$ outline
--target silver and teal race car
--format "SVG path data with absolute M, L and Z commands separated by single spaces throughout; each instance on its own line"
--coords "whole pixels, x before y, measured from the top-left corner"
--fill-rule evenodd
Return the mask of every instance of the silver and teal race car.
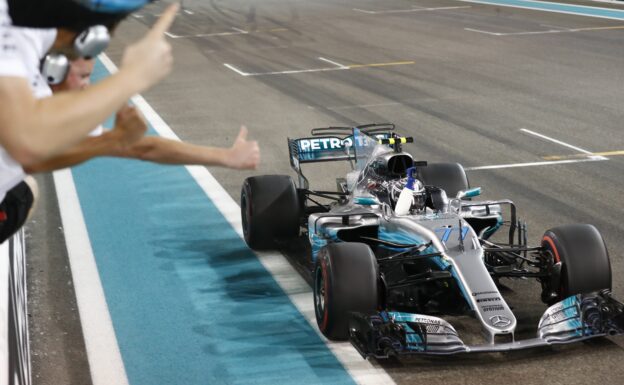
M 241 207 L 245 240 L 252 249 L 279 249 L 290 242 L 307 239 L 310 245 L 310 270 L 318 328 L 328 339 L 349 340 L 364 357 L 384 358 L 406 354 L 445 354 L 504 351 L 580 341 L 591 338 L 619 334 L 624 331 L 624 305 L 611 296 L 611 271 L 608 252 L 602 237 L 594 226 L 587 224 L 565 225 L 546 230 L 539 246 L 527 247 L 527 224 L 517 219 L 515 205 L 511 200 L 479 201 L 480 188 L 471 189 L 463 167 L 456 163 L 429 163 L 416 160 L 402 148 L 414 139 L 397 136 L 391 123 L 354 127 L 332 127 L 313 129 L 311 138 L 288 139 L 291 166 L 297 174 L 297 184 L 287 175 L 266 175 L 247 178 L 242 188 Z M 534 338 L 516 340 L 517 319 L 501 293 L 498 280 L 506 278 L 534 278 L 541 286 L 541 300 L 549 306 L 536 326 Z M 337 180 L 337 191 L 312 191 L 302 171 L 302 164 L 340 160 L 352 162 L 352 171 Z M 470 316 L 478 321 L 485 337 L 481 344 L 467 344 L 447 319 L 453 316 Z M 408 192 L 408 206 L 397 207 L 402 192 Z

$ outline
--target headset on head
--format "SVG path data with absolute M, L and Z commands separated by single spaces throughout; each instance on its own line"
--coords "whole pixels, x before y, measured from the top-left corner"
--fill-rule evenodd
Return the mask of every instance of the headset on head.
M 94 58 L 106 49 L 110 41 L 110 35 L 107 28 L 101 25 L 97 25 L 88 28 L 76 36 L 73 45 L 74 51 L 78 57 L 85 58 Z M 65 55 L 52 53 L 45 56 L 41 65 L 41 73 L 46 81 L 51 85 L 56 85 L 62 83 L 69 72 L 70 66 L 70 61 Z
M 108 29 L 102 25 L 95 25 L 84 30 L 74 39 L 74 51 L 78 57 L 87 58 L 94 58 L 106 49 L 110 41 L 110 35 Z M 96 13 L 121 14 L 127 14 L 136 10 L 155 0 L 74 0 L 74 2 Z M 56 85 L 61 83 L 65 80 L 70 69 L 70 61 L 65 55 L 59 54 L 49 54 L 42 60 L 41 67 L 41 72 L 44 78 L 51 85 Z

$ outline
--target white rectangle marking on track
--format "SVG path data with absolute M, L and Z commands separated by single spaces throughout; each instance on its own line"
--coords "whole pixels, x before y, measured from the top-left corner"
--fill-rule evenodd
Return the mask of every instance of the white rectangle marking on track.
M 598 160 L 607 160 L 608 158 L 601 156 L 597 156 L 592 152 L 570 144 L 564 142 L 554 138 L 523 128 L 521 128 L 520 131 L 526 134 L 537 137 L 544 140 L 566 147 L 587 155 L 591 158 Z
M 382 369 L 376 367 L 366 360 L 347 342 L 336 342 L 328 341 L 321 333 L 316 323 L 311 288 L 281 253 L 274 252 L 256 253 L 259 260 L 288 296 L 294 305 L 352 377 L 357 384 L 364 385 L 395 384 L 394 380 Z M 242 239 L 243 234 L 240 210 L 239 206 L 205 167 L 199 166 L 186 166 L 186 168 L 211 201 Z M 142 96 L 138 95 L 131 99 L 155 130 L 163 137 L 175 140 L 180 140 L 173 131 L 145 100 Z M 102 62 L 110 73 L 115 73 L 117 69 L 114 63 L 105 55 L 100 55 Z

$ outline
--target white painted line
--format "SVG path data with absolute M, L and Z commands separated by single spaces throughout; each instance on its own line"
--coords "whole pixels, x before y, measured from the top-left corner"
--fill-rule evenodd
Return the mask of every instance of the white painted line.
M 361 385 L 395 384 L 391 377 L 382 369 L 375 368 L 369 361 L 363 359 L 355 349 L 347 342 L 335 342 L 329 341 L 322 335 L 317 326 L 313 306 L 313 298 L 311 288 L 293 267 L 280 253 L 273 252 L 256 253 L 261 263 L 273 276 L 276 281 L 288 296 L 294 305 L 323 340 L 356 382 Z M 238 234 L 243 237 L 240 209 L 238 205 L 205 167 L 201 166 L 186 166 L 187 169 L 205 193 Z M 171 139 L 180 140 L 173 131 L 141 96 L 137 95 L 131 99 L 155 130 L 162 136 Z M 117 72 L 117 68 L 105 55 L 101 55 L 102 62 L 111 73 Z
M 609 160 L 606 158 L 602 159 L 598 159 L 596 156 L 591 158 L 577 159 L 572 160 L 550 161 L 533 162 L 525 163 L 520 163 L 506 164 L 494 165 L 471 167 L 466 167 L 465 170 L 470 171 L 486 170 L 495 169 L 516 168 L 523 167 L 546 166 L 575 163 L 590 162 Z
M 445 10 L 462 9 L 471 8 L 471 6 L 448 6 L 450 7 L 445 7 L 423 8 L 418 8 L 402 9 L 396 10 L 374 11 L 366 10 L 355 8 L 353 8 L 354 11 L 369 14 L 382 14 L 405 13 L 431 11 Z
M 581 148 L 547 136 L 521 127 L 520 131 L 527 134 L 537 137 L 542 139 L 574 150 L 587 155 L 598 160 L 606 160 L 607 158 L 603 156 L 595 156 L 593 152 L 586 150 Z
M 361 12 L 362 13 L 373 14 L 377 13 L 375 11 L 371 11 L 355 8 L 353 8 L 353 11 Z
M 619 26 L 597 27 L 573 28 L 554 29 L 550 30 L 532 31 L 513 32 L 507 33 L 501 33 L 481 30 L 469 28 L 464 28 L 464 30 L 487 34 L 497 36 L 531 35 L 550 34 L 557 33 L 572 33 L 588 31 L 609 30 L 624 29 L 624 26 L 618 25 Z
M 246 73 L 227 63 L 224 63 L 225 66 L 243 76 L 256 76 L 279 75 L 297 74 L 306 73 L 333 71 L 348 70 L 356 68 L 374 67 L 391 66 L 395 65 L 412 64 L 415 62 L 411 61 L 398 62 L 386 63 L 362 64 L 355 64 L 346 66 L 322 57 L 317 58 L 336 66 L 334 67 L 295 70 L 275 71 L 268 72 Z
M 325 62 L 332 64 L 342 69 L 348 69 L 348 66 L 346 66 L 337 62 L 333 61 L 323 57 L 319 57 L 318 59 Z
M 165 32 L 166 35 L 174 39 L 186 38 L 203 37 L 212 37 L 229 36 L 249 34 L 249 32 L 238 28 L 232 27 L 233 32 L 226 32 L 208 33 L 188 35 L 175 35 L 169 32 Z
M 176 35 L 168 31 L 167 30 L 164 34 L 169 37 L 175 39 L 179 38 L 182 36 Z
M 81 324 L 93 385 L 128 385 L 128 380 L 104 294 L 91 244 L 72 175 L 70 169 L 64 169 L 53 173 L 70 265 Z
M 248 34 L 249 32 L 245 30 L 234 27 L 231 27 L 231 29 L 242 34 Z
M 548 28 L 559 30 L 573 30 L 573 28 L 564 27 L 556 25 L 545 24 L 541 24 L 539 25 Z
M 183 9 L 183 13 L 184 12 L 190 15 L 194 15 L 194 12 L 190 10 L 186 9 Z
M 503 36 L 526 35 L 536 35 L 543 34 L 562 33 L 577 32 L 576 30 L 572 30 L 568 29 L 564 30 L 553 30 L 531 31 L 514 32 L 506 33 L 502 33 L 492 32 L 480 30 L 469 28 L 464 28 L 464 30 L 487 34 L 495 36 Z
M 351 69 L 348 67 L 333 67 L 312 69 L 296 70 L 276 71 L 272 72 L 256 73 L 245 73 L 243 72 L 228 64 L 224 64 L 225 66 L 242 75 L 244 73 L 243 77 L 244 76 L 257 76 L 280 75 L 295 74 L 333 71 L 346 70 Z
M 354 105 L 336 106 L 334 107 L 330 106 L 324 108 L 331 110 L 343 110 L 350 109 L 373 108 L 377 107 L 400 106 L 406 104 L 402 102 L 388 102 L 386 103 L 380 103 L 368 104 Z
M 464 30 L 469 31 L 486 34 L 496 36 L 501 36 L 504 34 L 500 33 L 487 31 L 477 29 L 469 28 L 464 28 Z
M 561 33 L 578 32 L 574 30 L 544 30 L 542 31 L 525 31 L 521 32 L 505 33 L 500 35 L 503 36 L 510 36 L 519 35 L 517 36 L 526 35 L 531 35 L 552 34 Z
M 237 73 L 242 76 L 250 76 L 250 74 L 244 72 L 231 65 L 227 63 L 224 63 L 224 66 Z

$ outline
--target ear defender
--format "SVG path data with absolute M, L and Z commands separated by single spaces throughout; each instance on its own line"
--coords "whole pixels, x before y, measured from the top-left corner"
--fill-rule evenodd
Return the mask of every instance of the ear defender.
M 49 54 L 42 60 L 41 69 L 41 73 L 42 75 L 49 85 L 57 85 L 63 82 L 67 76 L 70 68 L 70 63 L 68 59 L 65 55 L 59 54 Z
M 110 35 L 108 29 L 102 25 L 96 25 L 86 29 L 77 36 L 74 41 L 74 49 L 77 56 L 88 59 L 95 57 L 106 49 L 110 41 Z
M 106 49 L 110 41 L 110 35 L 107 28 L 101 25 L 97 25 L 88 28 L 76 36 L 74 40 L 74 50 L 76 55 L 81 58 L 90 59 L 97 56 Z M 49 85 L 57 85 L 63 82 L 69 72 L 70 66 L 70 61 L 65 55 L 52 53 L 45 56 L 41 64 L 41 73 Z

